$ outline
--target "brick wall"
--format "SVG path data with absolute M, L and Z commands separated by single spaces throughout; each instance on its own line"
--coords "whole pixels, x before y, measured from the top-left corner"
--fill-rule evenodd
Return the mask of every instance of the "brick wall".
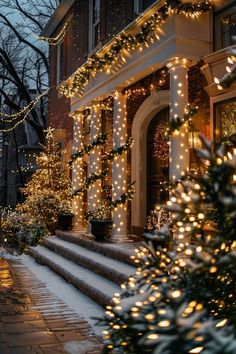
M 210 138 L 210 99 L 207 93 L 203 88 L 207 86 L 207 82 L 205 78 L 200 69 L 203 64 L 200 61 L 198 64 L 190 68 L 189 73 L 189 77 L 188 81 L 189 85 L 189 103 L 193 103 L 198 106 L 198 112 L 196 116 L 194 116 L 193 121 L 195 127 L 203 134 L 208 138 Z

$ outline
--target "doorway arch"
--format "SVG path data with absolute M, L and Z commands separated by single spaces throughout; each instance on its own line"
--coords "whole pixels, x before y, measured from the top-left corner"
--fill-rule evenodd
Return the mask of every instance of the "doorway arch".
M 146 223 L 147 199 L 147 133 L 149 125 L 155 115 L 163 109 L 169 106 L 170 95 L 169 90 L 165 90 L 157 91 L 153 90 L 150 96 L 145 100 L 136 113 L 132 125 L 132 135 L 134 139 L 134 143 L 131 156 L 131 171 L 132 181 L 136 181 L 134 198 L 132 202 L 131 219 L 132 232 L 135 234 L 141 234 Z

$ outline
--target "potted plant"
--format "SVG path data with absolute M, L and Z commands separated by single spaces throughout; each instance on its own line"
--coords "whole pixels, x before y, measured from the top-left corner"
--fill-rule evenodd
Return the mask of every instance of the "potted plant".
M 58 228 L 61 230 L 71 230 L 72 228 L 72 223 L 74 215 L 72 212 L 70 200 L 65 200 L 61 202 L 59 206 L 58 219 Z
M 111 217 L 111 211 L 108 202 L 102 201 L 98 206 L 98 207 L 93 210 L 86 213 L 86 219 L 90 221 L 91 227 L 91 232 L 95 239 L 99 241 L 103 241 L 107 239 L 111 234 L 112 229 L 112 225 L 113 223 Z

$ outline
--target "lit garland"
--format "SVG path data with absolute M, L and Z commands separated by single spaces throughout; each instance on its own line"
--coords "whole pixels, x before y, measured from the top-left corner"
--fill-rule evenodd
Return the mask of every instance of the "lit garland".
M 135 192 L 134 188 L 134 184 L 137 182 L 133 182 L 129 187 L 127 191 L 128 192 L 123 193 L 119 198 L 111 202 L 110 207 L 112 209 L 114 209 L 121 205 L 125 204 L 127 200 L 132 200 Z
M 56 46 L 58 43 L 62 41 L 65 36 L 67 27 L 67 22 L 66 22 L 62 29 L 58 34 L 56 37 L 52 38 L 42 36 L 38 36 L 37 39 L 43 41 L 47 42 L 50 45 Z
M 3 132 L 9 132 L 15 129 L 19 124 L 23 123 L 23 122 L 31 111 L 33 110 L 40 99 L 44 96 L 48 94 L 49 90 L 48 88 L 47 90 L 38 96 L 32 101 L 31 100 L 30 104 L 20 110 L 20 112 L 11 115 L 1 112 L 0 111 L 0 115 L 3 116 L 0 120 L 0 123 L 12 123 L 23 115 L 23 117 L 12 126 L 13 127 L 2 129 L 0 127 L 0 131 Z M 8 118 L 12 118 L 13 119 L 8 119 Z
M 174 131 L 178 131 L 182 127 L 184 123 L 188 122 L 190 126 L 192 123 L 192 117 L 197 114 L 198 110 L 198 106 L 192 106 L 189 104 L 188 104 L 185 110 L 185 113 L 181 119 L 180 117 L 172 118 L 168 123 L 167 121 L 166 131 L 165 135 L 170 136 Z
M 101 51 L 92 55 L 83 66 L 78 69 L 75 73 L 72 80 L 70 79 L 71 83 L 66 83 L 62 85 L 60 89 L 61 93 L 67 97 L 71 97 L 77 94 L 82 94 L 90 79 L 95 77 L 98 72 L 105 71 L 109 74 L 111 68 L 118 60 L 124 48 L 127 52 L 132 52 L 140 48 L 142 51 L 142 44 L 148 45 L 149 42 L 153 41 L 153 37 L 159 39 L 156 32 L 157 28 L 173 13 L 188 15 L 194 17 L 198 16 L 202 13 L 208 11 L 211 7 L 208 2 L 202 2 L 198 4 L 186 3 L 182 3 L 182 1 L 167 0 L 164 5 L 143 24 L 140 31 L 136 35 L 121 33 L 114 38 L 114 42 L 109 51 L 102 55 Z
M 113 201 L 108 205 L 107 204 L 107 208 L 111 211 L 121 205 L 125 204 L 128 200 L 132 200 L 135 192 L 134 185 L 137 182 L 134 182 L 128 187 L 127 192 L 123 193 L 119 198 Z M 94 210 L 88 210 L 85 214 L 86 221 L 87 220 L 89 220 L 93 218 L 94 216 Z M 96 210 L 95 211 L 96 213 Z
M 71 155 L 71 160 L 69 161 L 69 165 L 72 165 L 73 162 L 77 160 L 77 158 L 81 158 L 82 157 L 86 154 L 89 154 L 92 149 L 97 146 L 103 145 L 106 143 L 107 139 L 107 134 L 102 134 L 102 135 L 98 137 L 95 141 L 90 144 L 84 145 L 82 149 L 75 153 Z
M 134 141 L 133 137 L 129 137 L 127 140 L 127 141 L 123 146 L 122 144 L 119 148 L 115 149 L 112 149 L 106 156 L 106 158 L 110 161 L 112 161 L 116 156 L 120 155 L 126 151 L 130 148 L 131 148 Z
M 72 197 L 76 197 L 77 196 L 83 192 L 87 191 L 91 185 L 93 185 L 96 181 L 101 180 L 102 180 L 108 175 L 109 171 L 106 169 L 99 174 L 93 173 L 85 179 L 83 186 L 83 187 L 79 188 L 81 189 L 76 190 L 72 193 Z

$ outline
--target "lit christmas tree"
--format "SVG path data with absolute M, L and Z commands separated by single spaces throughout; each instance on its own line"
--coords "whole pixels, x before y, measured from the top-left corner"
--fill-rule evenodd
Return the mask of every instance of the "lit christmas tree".
M 37 159 L 37 164 L 39 167 L 32 177 L 32 178 L 25 188 L 21 190 L 26 197 L 26 201 L 18 207 L 19 210 L 25 212 L 35 219 L 45 224 L 50 233 L 53 233 L 57 224 L 58 214 L 62 212 L 70 212 L 70 206 L 71 182 L 66 176 L 62 161 L 56 148 L 51 128 L 47 129 L 46 144 L 43 151 Z
M 236 271 L 236 151 L 225 152 L 223 147 L 217 150 L 213 144 L 202 138 L 205 150 L 198 150 L 201 160 L 200 175 L 186 176 L 171 193 L 171 197 L 166 208 L 169 212 L 171 221 L 169 230 L 165 227 L 156 232 L 160 235 L 169 238 L 172 232 L 174 236 L 174 245 L 171 251 L 160 247 L 144 246 L 138 250 L 134 258 L 138 268 L 135 274 L 129 280 L 127 284 L 122 285 L 123 293 L 114 295 L 114 306 L 107 308 L 105 318 L 99 322 L 109 328 L 104 333 L 106 342 L 104 353 L 130 353 L 181 354 L 193 353 L 210 354 L 236 354 L 236 338 L 235 334 L 236 322 Z

